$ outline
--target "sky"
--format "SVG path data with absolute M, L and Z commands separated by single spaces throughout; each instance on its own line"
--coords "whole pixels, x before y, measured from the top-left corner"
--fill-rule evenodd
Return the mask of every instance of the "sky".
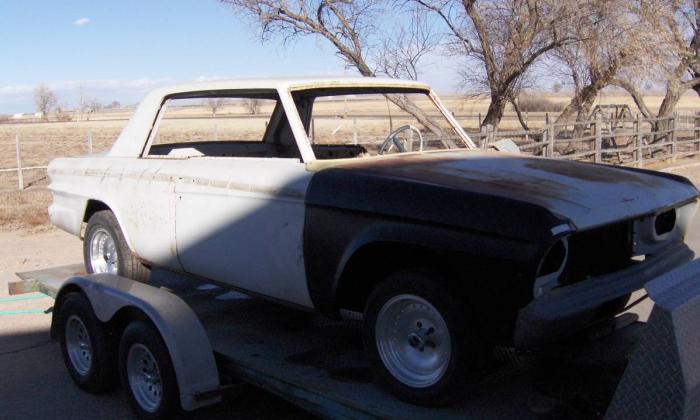
M 13 0 L 0 0 L 0 105 L 0 115 L 34 111 L 32 92 L 38 84 L 45 83 L 57 93 L 60 105 L 66 108 L 75 108 L 81 89 L 84 98 L 96 98 L 106 104 L 116 99 L 124 105 L 136 104 L 144 94 L 154 87 L 181 82 L 221 78 L 308 75 L 355 75 L 355 69 L 347 69 L 324 39 L 307 38 L 286 46 L 277 40 L 261 42 L 257 29 L 237 18 L 228 8 L 213 0 L 160 0 L 134 1 L 36 0 L 32 2 Z M 422 79 L 440 91 L 451 90 L 455 71 L 430 66 Z

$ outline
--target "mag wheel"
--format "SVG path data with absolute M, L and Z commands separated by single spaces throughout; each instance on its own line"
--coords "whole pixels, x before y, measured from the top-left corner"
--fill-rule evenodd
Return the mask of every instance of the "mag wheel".
M 91 216 L 86 227 L 83 248 L 85 266 L 88 273 L 108 273 L 127 277 L 140 282 L 147 283 L 149 279 L 150 270 L 135 258 L 128 245 L 120 228 L 116 218 L 110 210 L 101 210 Z
M 383 386 L 399 397 L 413 403 L 425 405 L 443 405 L 451 402 L 462 395 L 467 384 L 477 379 L 486 356 L 487 347 L 479 338 L 457 300 L 433 276 L 420 271 L 404 271 L 392 275 L 379 284 L 371 294 L 366 306 L 363 329 L 366 351 L 375 368 L 376 377 Z

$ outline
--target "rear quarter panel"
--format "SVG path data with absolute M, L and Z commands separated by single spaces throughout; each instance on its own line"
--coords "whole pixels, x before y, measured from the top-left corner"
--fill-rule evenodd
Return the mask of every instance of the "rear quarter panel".
M 121 229 L 130 248 L 141 261 L 179 270 L 175 245 L 175 231 L 174 184 L 171 173 L 178 173 L 176 168 L 164 168 L 165 165 L 177 166 L 180 161 L 131 158 L 100 157 L 63 158 L 54 160 L 49 167 L 50 187 L 54 200 L 49 209 L 49 215 L 53 224 L 75 235 L 82 236 L 82 226 L 88 201 L 95 200 L 102 202 L 111 209 L 118 221 Z M 160 172 L 165 169 L 166 175 Z

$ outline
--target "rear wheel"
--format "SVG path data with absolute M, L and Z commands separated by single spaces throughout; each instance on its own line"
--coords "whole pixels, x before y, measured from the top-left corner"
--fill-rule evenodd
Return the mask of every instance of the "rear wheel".
M 79 293 L 71 293 L 65 297 L 58 318 L 60 328 L 59 337 L 64 363 L 73 381 L 83 390 L 94 393 L 108 389 L 114 384 L 115 362 L 114 354 L 109 343 L 109 337 L 105 329 L 96 317 L 89 302 L 85 296 Z
M 486 358 L 486 346 L 479 338 L 459 302 L 438 282 L 425 273 L 418 271 L 403 271 L 390 276 L 373 290 L 366 307 L 363 329 L 366 350 L 375 367 L 376 376 L 380 383 L 397 396 L 412 403 L 427 405 L 443 405 L 453 401 L 462 394 L 466 385 L 476 379 Z
M 168 351 L 158 331 L 151 324 L 141 321 L 135 321 L 128 325 L 123 334 L 119 348 L 119 371 L 122 385 L 126 392 L 132 408 L 140 419 L 169 419 L 179 410 L 179 392 L 172 362 Z
M 90 217 L 86 228 L 83 246 L 85 267 L 88 273 L 109 273 L 127 277 L 140 282 L 147 283 L 149 279 L 150 270 L 135 258 L 128 245 L 120 228 L 116 218 L 110 210 L 103 210 L 97 212 Z

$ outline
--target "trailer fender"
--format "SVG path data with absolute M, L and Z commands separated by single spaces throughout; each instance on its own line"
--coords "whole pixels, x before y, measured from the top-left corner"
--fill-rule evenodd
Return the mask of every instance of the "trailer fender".
M 108 324 L 121 308 L 132 307 L 143 312 L 159 331 L 168 349 L 174 368 L 177 380 L 182 408 L 188 411 L 220 401 L 219 388 L 219 376 L 213 352 L 206 332 L 192 309 L 179 297 L 167 291 L 112 274 L 101 273 L 69 278 L 63 284 L 57 295 L 53 321 L 57 319 L 63 296 L 77 287 L 87 296 L 98 319 Z M 54 330 L 52 321 L 52 336 L 55 337 Z

